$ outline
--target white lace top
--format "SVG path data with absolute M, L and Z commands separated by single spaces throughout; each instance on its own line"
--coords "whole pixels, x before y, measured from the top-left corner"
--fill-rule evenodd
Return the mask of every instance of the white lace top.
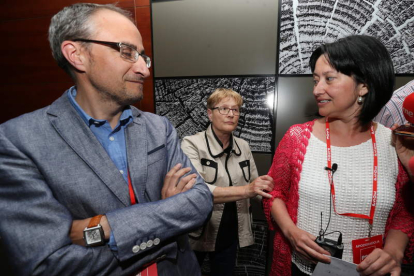
M 332 146 L 332 162 L 337 164 L 338 168 L 333 177 L 336 196 L 336 209 L 338 213 L 355 213 L 369 215 L 372 196 L 373 180 L 373 151 L 371 138 L 364 143 L 350 147 L 338 147 Z M 330 188 L 327 171 L 323 168 L 327 165 L 327 154 L 326 143 L 319 140 L 312 134 L 310 138 L 303 164 L 299 186 L 298 227 L 312 234 L 317 236 L 321 227 L 321 212 L 323 213 L 322 220 L 322 226 L 325 230 L 329 218 Z M 391 130 L 379 124 L 376 131 L 376 137 L 378 152 L 378 183 L 377 204 L 374 217 L 372 236 L 384 233 L 388 215 L 393 206 L 395 199 L 395 185 L 398 173 L 398 163 L 395 149 L 391 146 Z M 342 231 L 344 250 L 342 259 L 352 262 L 353 258 L 351 241 L 355 239 L 368 237 L 368 220 L 344 216 L 336 215 L 332 207 L 331 220 L 327 232 L 336 231 Z M 312 267 L 310 263 L 300 257 L 297 253 L 292 253 L 292 260 L 300 270 L 308 274 L 312 274 Z M 337 240 L 339 234 L 335 233 L 325 238 Z

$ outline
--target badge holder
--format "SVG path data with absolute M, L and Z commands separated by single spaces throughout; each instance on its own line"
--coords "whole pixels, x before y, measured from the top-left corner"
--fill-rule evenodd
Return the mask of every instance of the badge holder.
M 352 241 L 353 263 L 357 264 L 361 263 L 374 249 L 378 248 L 382 248 L 383 244 L 383 242 L 382 235 L 378 235 L 376 236 L 354 240 Z

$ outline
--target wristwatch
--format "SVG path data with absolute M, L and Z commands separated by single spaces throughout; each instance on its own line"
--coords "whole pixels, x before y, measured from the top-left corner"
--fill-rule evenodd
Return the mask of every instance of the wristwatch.
M 105 243 L 105 237 L 103 229 L 100 223 L 101 217 L 104 215 L 97 215 L 90 220 L 89 224 L 84 230 L 84 240 L 86 244 L 86 246 L 96 246 L 101 245 Z

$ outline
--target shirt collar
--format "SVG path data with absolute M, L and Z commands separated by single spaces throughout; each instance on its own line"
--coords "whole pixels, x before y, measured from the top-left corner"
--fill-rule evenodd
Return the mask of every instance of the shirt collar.
M 233 134 L 230 135 L 229 144 L 227 148 L 222 151 L 228 153 L 229 153 L 233 147 Z M 211 130 L 216 141 L 221 147 L 222 148 L 223 148 L 223 144 L 214 131 L 213 127 L 212 126 L 211 124 Z
M 98 120 L 93 118 L 86 113 L 80 106 L 76 101 L 75 98 L 77 94 L 77 91 L 76 86 L 72 86 L 69 90 L 67 94 L 70 102 L 75 109 L 84 121 L 90 128 L 92 124 L 93 125 L 96 125 L 94 126 L 99 127 L 105 124 L 106 120 Z M 120 118 L 120 122 L 122 126 L 126 126 L 131 120 L 133 116 L 132 115 L 132 111 L 131 109 L 128 105 L 123 111 Z
M 205 137 L 208 150 L 211 156 L 214 158 L 224 156 L 222 155 L 226 153 L 228 154 L 232 153 L 238 156 L 242 155 L 241 154 L 241 151 L 232 133 L 229 146 L 224 150 L 223 150 L 221 141 L 218 138 L 215 134 L 212 128 L 212 125 L 210 124 L 205 132 Z

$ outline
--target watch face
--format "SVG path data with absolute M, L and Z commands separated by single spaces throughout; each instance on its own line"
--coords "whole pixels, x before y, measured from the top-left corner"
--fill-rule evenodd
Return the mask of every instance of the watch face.
M 84 238 L 87 245 L 101 244 L 103 241 L 103 239 L 100 227 L 93 227 L 95 228 L 90 228 L 84 231 Z

